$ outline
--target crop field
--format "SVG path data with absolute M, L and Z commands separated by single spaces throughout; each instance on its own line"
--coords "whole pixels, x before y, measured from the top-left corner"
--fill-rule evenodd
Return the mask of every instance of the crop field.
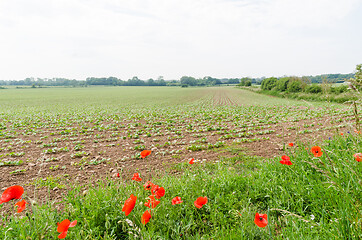
M 287 100 L 263 95 L 231 87 L 196 88 L 148 87 L 91 87 L 79 88 L 0 89 L 0 190 L 4 191 L 8 186 L 21 185 L 26 189 L 28 197 L 45 203 L 49 200 L 59 202 L 75 183 L 84 192 L 88 186 L 96 186 L 97 180 L 114 179 L 130 179 L 136 171 L 145 179 L 158 178 L 167 174 L 174 177 L 179 176 L 185 171 L 176 164 L 183 164 L 194 158 L 195 162 L 207 169 L 208 164 L 216 164 L 224 159 L 242 156 L 259 159 L 269 159 L 283 155 L 292 148 L 287 143 L 304 144 L 309 148 L 336 135 L 345 135 L 354 133 L 355 125 L 353 112 L 348 105 Z M 141 158 L 140 153 L 144 150 L 152 150 L 151 157 Z M 279 227 L 274 228 L 276 236 L 282 237 Z M 8 207 L 0 210 L 10 212 Z M 177 231 L 178 237 L 183 235 Z
M 105 88 L 13 89 L 1 92 L 0 135 L 0 181 L 15 184 L 23 181 L 29 184 L 42 185 L 45 178 L 77 180 L 79 182 L 86 181 L 91 178 L 101 178 L 120 172 L 128 177 L 135 171 L 146 173 L 151 167 L 156 171 L 164 168 L 168 163 L 193 158 L 203 161 L 216 161 L 226 146 L 238 147 L 247 153 L 266 157 L 280 154 L 283 149 L 283 141 L 287 143 L 308 138 L 312 135 L 325 136 L 336 130 L 350 126 L 349 121 L 353 118 L 352 113 L 343 106 L 305 103 L 272 98 L 232 88 L 209 88 L 191 89 L 169 88 L 129 88 Z M 140 159 L 140 152 L 146 149 L 152 150 L 154 154 L 153 163 Z

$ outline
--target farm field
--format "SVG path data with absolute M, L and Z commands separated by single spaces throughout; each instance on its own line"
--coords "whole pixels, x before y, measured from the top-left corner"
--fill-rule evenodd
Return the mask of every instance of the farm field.
M 0 90 L 0 190 L 4 191 L 8 186 L 19 185 L 24 187 L 30 199 L 36 199 L 40 202 L 61 201 L 74 184 L 80 186 L 80 191 L 86 191 L 87 186 L 96 186 L 97 180 L 114 179 L 131 179 L 134 173 L 138 172 L 143 179 L 162 178 L 165 174 L 175 177 L 181 176 L 186 170 L 182 166 L 193 157 L 201 170 L 210 168 L 224 160 L 242 156 L 251 161 L 257 161 L 279 157 L 291 151 L 290 142 L 308 148 L 337 135 L 354 133 L 354 118 L 352 110 L 346 105 L 288 100 L 271 97 L 231 87 L 199 88 L 141 87 L 91 87 L 85 88 L 11 89 Z M 142 159 L 140 153 L 144 150 L 152 150 L 151 156 Z M 276 233 L 283 231 L 276 227 Z M 9 212 L 9 208 L 0 209 Z
M 137 87 L 115 88 L 89 88 L 13 89 L 1 92 L 0 101 L 1 105 L 0 166 L 0 181 L 14 184 L 21 182 L 41 184 L 43 179 L 48 177 L 59 178 L 80 182 L 102 178 L 119 172 L 128 178 L 135 170 L 145 174 L 151 168 L 155 171 L 163 169 L 170 162 L 181 162 L 189 158 L 207 161 L 214 161 L 218 159 L 226 146 L 233 146 L 249 154 L 265 157 L 277 156 L 283 149 L 283 141 L 287 143 L 309 138 L 310 134 L 329 137 L 333 131 L 347 129 L 351 131 L 352 112 L 347 110 L 345 106 L 291 101 L 269 97 L 231 88 L 193 88 L 189 89 L 171 88 L 147 88 Z M 152 150 L 154 156 L 153 163 L 140 159 L 140 152 L 146 149 Z

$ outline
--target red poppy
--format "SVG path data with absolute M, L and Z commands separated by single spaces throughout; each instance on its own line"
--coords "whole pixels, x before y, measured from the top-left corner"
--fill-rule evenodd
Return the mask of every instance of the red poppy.
M 203 208 L 201 207 L 206 204 L 208 201 L 207 197 L 205 196 L 206 197 L 201 197 L 197 198 L 195 202 L 194 203 L 195 207 L 201 209 L 199 208 Z
M 155 195 L 157 196 L 155 197 L 159 199 L 165 195 L 165 189 L 163 187 L 159 187 L 158 185 L 153 184 L 151 188 L 151 192 L 154 196 Z
M 26 207 L 26 204 L 28 204 L 24 199 L 23 200 L 16 203 L 15 206 L 18 206 L 17 212 L 19 213 L 23 211 Z
M 120 174 L 118 173 L 115 175 L 118 177 L 120 177 Z
M 190 158 L 189 164 L 194 164 L 194 158 L 192 158 L 191 160 Z
M 161 202 L 157 200 L 156 200 L 154 196 L 152 194 L 150 197 L 149 195 L 149 199 L 144 205 L 149 208 L 153 208 L 157 207 L 157 205 Z
M 184 201 L 181 200 L 181 197 L 176 196 L 176 197 L 172 199 L 172 205 L 179 204 L 180 204 Z
M 315 157 L 320 157 L 324 154 L 323 153 L 320 147 L 319 146 L 315 146 L 311 148 L 311 151 Z
M 268 223 L 267 218 L 267 214 L 262 214 L 256 213 L 255 217 L 254 222 L 258 227 L 266 227 Z
M 151 150 L 143 150 L 140 155 L 141 155 L 141 158 L 144 158 L 151 154 Z
M 148 181 L 143 185 L 145 190 L 150 190 L 156 185 L 154 184 L 150 181 Z
M 280 161 L 278 161 L 282 164 L 288 165 L 292 165 L 292 162 L 290 161 L 290 157 L 289 157 L 285 155 L 284 154 L 281 158 L 283 159 Z
M 132 194 L 129 196 L 131 197 L 126 200 L 122 209 L 122 211 L 124 211 L 126 216 L 128 216 L 135 206 L 137 198 L 137 197 Z
M 339 134 L 343 136 L 345 134 L 341 133 Z
M 134 173 L 132 180 L 138 181 L 142 181 L 141 177 L 140 179 L 139 173 Z
M 356 161 L 361 162 L 362 160 L 362 153 L 356 153 L 352 156 L 354 156 Z
M 21 199 L 22 193 L 23 195 L 24 191 L 23 187 L 16 185 L 8 188 L 4 191 L 0 199 L 0 204 L 7 202 L 8 202 L 13 199 Z
M 142 216 L 141 220 L 142 224 L 146 225 L 149 221 L 151 217 L 151 215 L 150 211 L 146 210 Z
M 76 226 L 77 222 L 77 220 L 76 220 L 72 222 L 71 222 L 67 219 L 63 220 L 60 224 L 58 221 L 57 225 L 58 225 L 57 231 L 61 234 L 57 237 L 60 239 L 64 239 L 66 237 L 69 227 L 73 227 Z
M 156 190 L 158 191 L 155 191 L 156 198 L 159 199 L 165 195 L 165 189 L 162 187 L 161 187 Z
M 294 146 L 294 142 L 293 144 L 292 142 L 288 144 L 291 148 L 292 147 Z

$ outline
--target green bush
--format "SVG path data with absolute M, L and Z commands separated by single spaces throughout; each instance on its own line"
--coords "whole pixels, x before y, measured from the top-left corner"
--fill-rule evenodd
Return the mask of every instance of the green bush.
M 269 78 L 267 78 L 262 81 L 261 85 L 261 89 L 264 90 L 270 90 L 274 88 L 276 86 L 277 78 L 273 77 Z
M 284 77 L 286 78 L 280 78 L 276 83 L 276 90 L 281 91 L 286 91 L 287 89 L 288 84 L 290 80 L 290 78 L 288 77 Z
M 329 90 L 330 93 L 340 94 L 348 91 L 348 86 L 346 85 L 342 85 L 335 87 L 331 87 Z
M 322 88 L 321 86 L 316 84 L 311 84 L 313 85 L 310 85 L 305 88 L 305 92 L 310 93 L 320 93 L 322 92 Z
M 299 81 L 292 81 L 288 83 L 287 91 L 290 92 L 301 92 L 302 90 L 302 83 Z

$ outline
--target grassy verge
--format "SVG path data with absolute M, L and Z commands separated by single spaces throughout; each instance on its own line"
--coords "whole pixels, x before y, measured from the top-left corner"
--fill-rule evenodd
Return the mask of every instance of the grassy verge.
M 293 99 L 300 100 L 313 101 L 328 102 L 343 103 L 355 100 L 357 100 L 356 96 L 348 92 L 347 93 L 337 94 L 330 93 L 326 94 L 322 93 L 312 93 L 300 92 L 296 93 L 288 92 L 282 92 L 275 90 L 262 90 L 257 88 L 243 87 L 241 88 L 244 89 L 252 91 L 257 93 L 275 97 Z
M 64 209 L 60 212 L 52 202 L 42 206 L 31 204 L 32 213 L 25 211 L 19 215 L 1 216 L 0 239 L 56 239 L 58 235 L 57 230 L 57 223 L 67 218 L 71 221 L 77 220 L 78 224 L 69 230 L 67 239 L 269 239 L 359 239 L 362 235 L 362 213 L 361 209 L 362 189 L 362 164 L 354 159 L 353 154 L 362 152 L 361 135 L 346 134 L 342 136 L 336 136 L 322 144 L 323 155 L 315 158 L 310 152 L 310 146 L 289 147 L 285 155 L 289 155 L 293 165 L 289 166 L 278 163 L 281 159 L 263 159 L 244 156 L 222 159 L 216 163 L 205 163 L 197 162 L 192 165 L 185 162 L 173 167 L 183 173 L 177 176 L 168 174 L 159 179 L 153 179 L 152 182 L 165 188 L 167 193 L 160 199 L 161 203 L 151 212 L 152 217 L 146 225 L 141 224 L 141 216 L 147 208 L 143 204 L 151 192 L 144 190 L 143 185 L 147 179 L 138 182 L 119 179 L 99 182 L 97 187 L 90 187 L 87 191 L 83 191 L 81 186 L 75 186 L 63 201 Z M 136 206 L 127 218 L 122 210 L 124 202 L 133 193 L 137 198 Z M 268 227 L 260 228 L 254 224 L 255 212 L 268 214 Z M 194 201 L 201 196 L 207 196 L 208 203 L 199 209 L 194 206 Z M 171 200 L 176 196 L 180 196 L 184 203 L 172 205 Z M 12 201 L 4 204 L 15 204 Z

